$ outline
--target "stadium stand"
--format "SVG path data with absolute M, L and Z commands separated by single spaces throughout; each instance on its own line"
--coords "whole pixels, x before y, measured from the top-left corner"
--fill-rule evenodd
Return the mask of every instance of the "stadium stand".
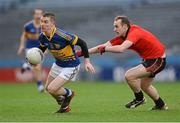
M 57 17 L 57 25 L 70 32 L 77 34 L 81 37 L 87 41 L 89 47 L 91 47 L 112 38 L 114 36 L 112 23 L 115 16 L 119 14 L 123 14 L 128 15 L 133 22 L 144 27 L 153 32 L 156 36 L 160 38 L 162 42 L 166 44 L 168 50 L 167 54 L 176 57 L 180 51 L 179 46 L 179 42 L 180 36 L 178 31 L 180 26 L 180 1 L 176 0 L 160 0 L 156 1 L 152 0 L 111 0 L 111 2 L 108 0 L 89 0 L 86 1 L 82 0 L 73 0 L 69 1 L 65 0 L 34 0 L 30 1 L 26 0 L 17 0 L 15 9 L 12 11 L 6 11 L 6 13 L 0 13 L 0 50 L 0 58 L 1 64 L 3 60 L 14 61 L 12 66 L 16 66 L 19 62 L 16 53 L 18 46 L 20 36 L 22 31 L 22 27 L 24 23 L 31 19 L 32 8 L 42 8 L 47 11 L 51 11 L 56 13 Z M 115 54 L 111 55 L 105 55 L 107 60 L 110 57 L 116 58 L 110 66 L 118 66 L 116 65 L 126 66 L 127 61 L 131 58 L 136 60 L 131 63 L 136 64 L 137 62 L 137 56 L 130 52 L 120 55 Z M 7 6 L 10 6 L 13 2 L 13 0 L 0 0 L 0 9 L 2 10 L 3 1 L 7 1 Z M 101 65 L 102 61 L 97 59 L 98 55 L 92 58 L 97 65 Z M 103 65 L 106 66 L 107 64 Z

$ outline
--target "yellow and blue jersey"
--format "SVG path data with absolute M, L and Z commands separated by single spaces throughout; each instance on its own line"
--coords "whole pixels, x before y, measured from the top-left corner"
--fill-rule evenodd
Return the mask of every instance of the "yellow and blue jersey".
M 43 33 L 41 33 L 40 38 L 39 36 L 40 46 L 45 47 L 49 48 L 48 49 L 52 54 L 56 60 L 56 64 L 61 67 L 75 67 L 80 64 L 80 63 L 79 59 L 75 52 L 74 45 L 76 44 L 78 40 L 78 36 L 69 33 L 57 28 L 55 28 L 51 34 L 50 37 L 48 37 Z
M 39 47 L 39 41 L 38 41 L 40 33 L 41 33 L 41 28 L 39 27 L 40 28 L 36 28 L 33 22 L 34 21 L 32 21 L 28 22 L 28 23 L 24 25 L 25 37 L 27 39 L 26 42 L 26 48 Z

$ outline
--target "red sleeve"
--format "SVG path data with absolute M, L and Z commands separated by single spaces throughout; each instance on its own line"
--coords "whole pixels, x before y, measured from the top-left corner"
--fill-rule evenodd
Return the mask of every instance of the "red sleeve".
M 110 40 L 110 42 L 112 46 L 117 45 L 119 45 L 123 43 L 123 40 L 119 38 L 121 37 L 117 36 L 115 37 L 114 38 Z
M 131 33 L 130 31 L 126 39 L 127 40 L 131 41 L 135 44 L 140 38 L 140 32 L 137 30 L 133 30 Z

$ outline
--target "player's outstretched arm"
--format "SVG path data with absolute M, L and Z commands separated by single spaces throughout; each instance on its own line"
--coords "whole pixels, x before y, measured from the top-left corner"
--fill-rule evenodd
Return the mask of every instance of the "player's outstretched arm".
M 25 32 L 23 32 L 20 39 L 20 44 L 17 52 L 18 56 L 19 54 L 20 56 L 25 48 L 25 40 L 26 42 Z
M 85 61 L 84 62 L 86 71 L 93 73 L 95 73 L 95 70 L 93 66 L 90 61 L 89 56 L 88 48 L 86 42 L 79 38 L 76 44 L 77 45 L 81 47 L 81 51 L 79 52 L 82 54 L 79 54 L 76 52 L 78 56 L 81 56 L 79 55 L 84 56 L 85 60 L 84 58 Z
M 104 47 L 104 50 L 103 48 L 99 51 L 102 52 L 108 52 L 119 53 L 123 52 L 134 44 L 132 43 L 134 42 L 128 40 L 124 41 L 121 45 L 110 46 Z
M 89 54 L 93 54 L 100 53 L 102 54 L 100 51 L 101 48 L 104 47 L 108 46 L 112 46 L 110 42 L 109 41 L 103 44 L 98 45 L 89 49 L 88 50 Z M 83 55 L 82 51 L 79 50 L 77 51 L 76 52 L 79 57 L 83 56 Z
M 93 54 L 100 53 L 99 50 L 100 46 L 101 47 L 111 46 L 111 43 L 109 41 L 103 44 L 98 45 L 89 49 L 88 52 L 89 50 L 89 54 Z

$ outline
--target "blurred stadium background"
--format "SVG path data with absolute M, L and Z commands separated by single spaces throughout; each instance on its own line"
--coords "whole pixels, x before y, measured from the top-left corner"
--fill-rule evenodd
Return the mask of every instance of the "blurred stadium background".
M 81 37 L 87 42 L 89 48 L 101 43 L 105 42 L 115 36 L 113 29 L 113 20 L 116 15 L 127 15 L 133 23 L 140 25 L 154 33 L 167 47 L 167 66 L 165 70 L 158 75 L 157 79 L 161 81 L 174 81 L 180 79 L 180 45 L 179 41 L 180 37 L 179 31 L 180 23 L 180 0 L 0 0 L 0 70 L 0 82 L 17 82 L 31 80 L 32 76 L 28 73 L 24 79 L 20 74 L 20 68 L 22 64 L 23 57 L 17 56 L 17 52 L 23 27 L 24 24 L 32 18 L 32 12 L 34 8 L 41 8 L 46 11 L 50 11 L 55 13 L 57 17 L 57 26 L 72 33 L 78 34 Z M 98 73 L 93 76 L 87 73 L 82 68 L 79 77 L 80 80 L 112 80 L 118 82 L 124 79 L 124 71 L 137 64 L 142 60 L 137 55 L 129 51 L 122 54 L 111 54 L 107 53 L 102 56 L 96 55 L 92 56 L 91 60 L 96 67 Z M 52 57 L 48 55 L 44 63 L 45 77 L 53 61 Z
M 179 41 L 180 37 L 179 31 L 180 23 L 180 0 L 0 0 L 0 99 L 0 122 L 8 122 L 13 121 L 20 122 L 25 121 L 58 122 L 62 121 L 91 122 L 97 121 L 101 122 L 134 121 L 139 122 L 143 121 L 145 122 L 149 121 L 174 122 L 180 121 L 179 113 L 180 107 L 179 89 L 180 71 L 180 45 Z M 20 71 L 24 56 L 18 56 L 17 52 L 23 27 L 26 22 L 32 19 L 32 12 L 34 8 L 41 8 L 46 11 L 50 11 L 55 13 L 57 17 L 57 26 L 72 33 L 77 34 L 88 43 L 89 48 L 101 43 L 105 42 L 115 36 L 113 29 L 113 20 L 115 16 L 123 14 L 128 16 L 132 22 L 149 30 L 153 33 L 166 45 L 167 51 L 167 66 L 165 70 L 159 74 L 155 83 L 153 83 L 167 103 L 169 107 L 168 111 L 151 112 L 147 110 L 153 105 L 149 98 L 145 95 L 147 100 L 147 104 L 133 110 L 129 110 L 124 107 L 124 104 L 132 98 L 132 94 L 126 83 L 123 83 L 124 79 L 124 74 L 127 69 L 138 64 L 141 60 L 136 54 L 129 51 L 122 54 L 113 54 L 106 53 L 102 56 L 98 55 L 91 56 L 91 60 L 96 67 L 97 73 L 93 75 L 83 71 L 83 63 L 79 76 L 79 82 L 77 82 L 66 85 L 76 91 L 77 96 L 74 99 L 72 103 L 72 112 L 65 114 L 54 114 L 55 109 L 57 109 L 57 103 L 46 93 L 38 94 L 37 90 L 34 83 L 32 83 L 32 72 L 27 72 L 22 75 Z M 45 78 L 54 60 L 49 53 L 43 65 L 44 67 L 44 78 Z M 121 84 L 114 82 L 122 82 Z M 30 82 L 26 84 L 21 83 Z

